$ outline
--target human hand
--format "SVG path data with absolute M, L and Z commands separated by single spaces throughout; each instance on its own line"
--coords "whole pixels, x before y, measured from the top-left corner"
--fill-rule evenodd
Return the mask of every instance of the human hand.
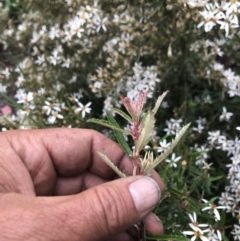
M 63 128 L 59 129 L 33 130 L 25 130 L 9 131 L 0 133 L 0 205 L 1 209 L 0 222 L 0 241 L 14 241 L 39 240 L 50 241 L 54 240 L 61 241 L 95 241 L 106 240 L 123 241 L 134 240 L 134 229 L 129 228 L 145 217 L 146 228 L 149 233 L 161 233 L 163 229 L 162 225 L 151 211 L 159 201 L 161 191 L 164 185 L 156 172 L 152 172 L 152 178 L 140 176 L 134 176 L 115 180 L 117 175 L 97 156 L 96 151 L 100 151 L 106 154 L 120 169 L 128 173 L 132 172 L 132 164 L 117 144 L 97 132 L 91 130 Z

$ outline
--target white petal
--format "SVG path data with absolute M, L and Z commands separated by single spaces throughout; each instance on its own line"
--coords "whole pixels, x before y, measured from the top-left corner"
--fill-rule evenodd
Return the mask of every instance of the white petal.
M 209 241 L 209 239 L 207 237 L 203 236 L 201 236 L 200 239 L 204 241 Z
M 195 233 L 192 231 L 183 231 L 182 233 L 185 235 L 193 235 Z
M 215 210 L 213 211 L 217 220 L 220 220 L 220 218 L 221 220 L 220 215 L 217 209 L 213 209 Z

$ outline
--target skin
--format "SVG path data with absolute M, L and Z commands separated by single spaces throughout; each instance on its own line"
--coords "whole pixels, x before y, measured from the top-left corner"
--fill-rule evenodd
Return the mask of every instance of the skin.
M 58 128 L 60 129 L 30 130 L 23 130 L 9 131 L 0 133 L 0 205 L 1 209 L 0 222 L 0 240 L 5 241 L 31 241 L 39 240 L 50 241 L 61 241 L 65 240 L 74 241 L 82 240 L 87 241 L 109 240 L 122 241 L 135 240 L 136 230 L 132 225 L 145 218 L 147 232 L 155 234 L 163 232 L 163 226 L 150 211 L 139 213 L 136 209 L 127 189 L 129 184 L 140 176 L 117 179 L 116 175 L 96 154 L 97 149 L 107 155 L 120 169 L 130 174 L 132 170 L 132 164 L 118 145 L 101 134 L 91 130 Z M 153 171 L 151 176 L 163 191 L 164 185 L 157 173 Z

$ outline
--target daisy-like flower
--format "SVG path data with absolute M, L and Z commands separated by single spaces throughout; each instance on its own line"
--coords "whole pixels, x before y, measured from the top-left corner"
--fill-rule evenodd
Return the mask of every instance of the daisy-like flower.
M 62 111 L 61 110 L 60 105 L 59 103 L 51 103 L 48 101 L 43 102 L 46 104 L 42 107 L 42 110 L 47 114 L 45 115 L 49 115 L 50 114 L 52 110 L 54 110 L 58 112 Z
M 240 238 L 240 226 L 238 225 L 234 225 L 234 228 L 232 232 L 230 233 L 234 236 L 234 240 L 239 240 Z
M 59 119 L 63 119 L 63 116 L 56 111 L 52 111 L 51 116 L 48 117 L 48 123 L 50 124 L 54 124 L 57 118 Z
M 228 113 L 226 107 L 223 107 L 223 110 L 221 116 L 219 117 L 220 121 L 225 121 L 223 120 L 227 121 L 231 120 L 230 119 L 233 115 L 233 113 L 229 112 Z
M 177 158 L 175 153 L 173 153 L 171 157 L 171 159 L 167 159 L 166 162 L 170 164 L 170 167 L 172 167 L 176 168 L 177 166 L 177 162 L 182 158 L 180 156 L 178 157 Z
M 167 143 L 166 139 L 164 139 L 164 140 L 159 142 L 160 146 L 157 147 L 157 152 L 162 152 L 167 149 L 170 145 L 170 143 Z
M 225 36 L 228 36 L 229 33 L 229 29 L 232 28 L 238 28 L 239 26 L 237 15 L 233 14 L 228 13 L 230 12 L 225 12 L 227 13 L 222 15 L 224 15 L 223 20 L 218 20 L 217 23 L 221 25 L 220 29 L 224 29 L 225 31 Z
M 192 214 L 189 213 L 188 215 L 193 225 L 198 228 L 207 227 L 210 225 L 206 224 L 199 224 L 197 221 L 197 216 L 196 212 L 192 212 L 194 213 Z
M 26 104 L 26 105 L 33 101 L 34 97 L 34 96 L 33 92 L 29 92 L 27 93 L 23 91 L 19 94 L 21 95 L 15 95 L 15 96 L 18 100 L 17 99 L 17 103 Z
M 207 236 L 209 241 L 220 241 L 222 240 L 222 236 L 220 231 L 215 229 L 211 227 L 210 226 L 210 230 Z
M 10 74 L 9 68 L 6 67 L 2 72 L 1 70 L 2 76 L 3 74 L 6 78 L 7 79 L 8 79 L 11 73 Z
M 86 113 L 90 113 L 91 112 L 91 108 L 89 107 L 91 104 L 91 102 L 90 102 L 85 105 L 84 106 L 81 102 L 77 102 L 77 103 L 79 107 L 75 109 L 75 113 L 83 112 L 82 113 L 82 118 L 84 118 L 86 114 Z
M 220 216 L 219 211 L 216 209 L 226 209 L 226 207 L 224 206 L 217 206 L 213 203 L 212 203 L 210 204 L 209 205 L 209 206 L 203 208 L 202 211 L 204 211 L 209 210 L 211 214 L 212 213 L 213 213 L 216 221 L 219 221 L 221 219 Z M 208 202 L 208 201 L 204 199 L 201 200 L 206 203 Z
M 210 167 L 214 164 L 212 163 L 203 162 L 203 166 L 202 169 L 208 169 L 206 170 L 210 169 Z
M 191 241 L 193 241 L 197 239 L 201 239 L 203 241 L 209 241 L 207 237 L 203 234 L 210 231 L 209 230 L 209 229 L 202 230 L 191 223 L 188 225 L 194 230 L 192 231 L 183 231 L 182 233 L 185 235 L 191 235 L 192 237 L 191 236 Z
M 101 30 L 99 29 L 103 29 L 106 33 L 107 29 L 105 25 L 105 22 L 109 19 L 106 17 L 102 19 L 97 15 L 96 14 L 93 20 L 94 22 L 97 26 L 96 32 L 98 32 Z

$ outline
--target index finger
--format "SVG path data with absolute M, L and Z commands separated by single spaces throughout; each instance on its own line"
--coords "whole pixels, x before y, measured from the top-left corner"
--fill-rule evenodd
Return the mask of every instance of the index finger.
M 79 175 L 87 171 L 105 179 L 113 179 L 116 175 L 114 171 L 104 163 L 98 155 L 96 151 L 100 151 L 106 155 L 121 170 L 125 172 L 129 175 L 132 175 L 133 165 L 131 161 L 123 151 L 119 145 L 95 130 L 84 129 L 54 128 L 56 129 L 32 130 L 27 130 L 9 131 L 3 134 L 10 136 L 12 146 L 25 164 L 30 173 L 35 173 L 31 176 L 37 176 L 35 171 L 40 171 L 38 167 L 42 167 L 41 171 L 44 172 L 44 166 L 46 167 L 45 173 L 49 172 L 49 168 L 53 166 L 58 176 L 67 177 L 71 177 Z M 163 183 L 157 173 L 153 171 L 152 176 L 157 182 L 163 190 Z

